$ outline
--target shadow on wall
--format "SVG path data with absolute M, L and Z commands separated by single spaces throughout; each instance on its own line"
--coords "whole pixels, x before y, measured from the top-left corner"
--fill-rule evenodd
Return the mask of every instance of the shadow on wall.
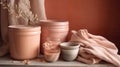
M 120 49 L 120 26 L 119 28 L 120 22 L 120 0 L 46 0 L 46 11 L 48 19 L 59 19 L 68 20 L 70 23 L 70 29 L 73 29 L 78 30 L 84 28 L 88 29 L 90 33 L 97 34 L 101 35 L 105 37 L 116 44 L 119 49 Z M 70 39 L 70 34 L 69 37 Z

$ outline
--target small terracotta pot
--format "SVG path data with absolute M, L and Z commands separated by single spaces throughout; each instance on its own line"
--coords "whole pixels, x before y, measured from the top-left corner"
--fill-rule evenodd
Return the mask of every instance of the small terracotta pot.
M 47 50 L 48 49 L 44 50 L 44 56 L 46 61 L 50 62 L 54 62 L 58 60 L 60 55 L 60 49 L 53 49 Z
M 31 26 L 17 25 L 10 25 L 12 26 L 8 26 L 9 30 L 9 38 L 10 50 L 10 54 L 12 58 L 21 60 L 30 59 L 34 58 L 38 56 L 39 52 L 40 48 L 39 50 L 40 44 L 40 35 L 41 31 L 39 30 L 41 29 L 40 26 Z
M 69 22 L 67 21 L 61 21 L 57 20 L 59 21 L 55 20 L 41 20 L 40 23 L 40 25 L 42 28 L 41 43 L 42 45 L 45 41 L 46 43 L 47 38 L 54 39 L 60 39 L 61 42 L 66 41 L 66 38 L 68 34 L 69 28 Z M 41 46 L 41 53 L 43 53 L 43 46 Z
M 43 44 L 44 52 L 44 56 L 46 61 L 50 62 L 54 62 L 58 60 L 59 58 L 60 52 L 60 48 L 58 44 L 58 42 L 54 41 L 48 41 Z

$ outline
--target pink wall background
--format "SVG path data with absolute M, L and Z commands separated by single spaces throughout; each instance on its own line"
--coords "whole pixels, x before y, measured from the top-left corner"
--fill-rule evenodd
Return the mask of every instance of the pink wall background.
M 120 0 L 46 0 L 45 4 L 46 8 L 46 11 L 48 19 L 59 19 L 68 20 L 70 23 L 70 29 L 73 29 L 78 30 L 84 28 L 88 29 L 89 32 L 93 34 L 97 34 L 101 35 L 105 37 L 116 44 L 119 49 L 120 49 Z M 70 39 L 70 34 L 69 37 Z

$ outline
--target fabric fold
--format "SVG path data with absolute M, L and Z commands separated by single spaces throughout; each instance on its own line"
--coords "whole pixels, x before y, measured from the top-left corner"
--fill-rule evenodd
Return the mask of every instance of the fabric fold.
M 111 42 L 105 38 L 101 36 L 95 35 L 88 33 L 89 32 L 85 29 L 80 29 L 82 30 L 76 31 L 73 30 L 72 32 L 73 34 L 70 41 L 75 41 L 76 43 L 76 41 L 83 44 L 81 46 L 79 52 L 79 54 L 77 60 L 88 64 L 93 64 L 98 63 L 102 60 L 107 61 L 105 62 L 109 62 L 119 67 L 120 67 L 120 55 L 116 54 L 118 53 L 118 50 L 114 43 Z

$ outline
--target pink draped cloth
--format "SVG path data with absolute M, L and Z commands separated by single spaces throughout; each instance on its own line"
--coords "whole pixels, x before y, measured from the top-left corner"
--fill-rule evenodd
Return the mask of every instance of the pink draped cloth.
M 81 45 L 78 56 L 77 60 L 85 63 L 92 64 L 98 63 L 102 60 L 109 62 L 115 65 L 116 66 L 120 67 L 120 55 L 116 54 L 118 53 L 118 50 L 114 43 L 111 42 L 105 38 L 101 36 L 98 36 L 88 33 L 86 29 L 81 29 L 83 30 L 76 31 L 72 31 L 73 34 L 70 41 L 73 41 L 81 43 Z

